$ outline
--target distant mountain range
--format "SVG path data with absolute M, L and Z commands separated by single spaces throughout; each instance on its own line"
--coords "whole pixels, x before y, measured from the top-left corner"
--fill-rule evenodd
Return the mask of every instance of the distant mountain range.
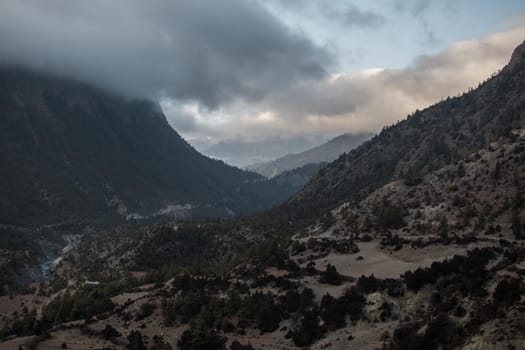
M 266 181 L 259 175 L 232 167 L 221 161 L 208 158 L 195 150 L 170 126 L 158 105 L 145 101 L 127 100 L 96 89 L 82 83 L 31 72 L 20 68 L 2 67 L 0 71 L 0 171 L 2 178 L 0 185 L 0 224 L 24 225 L 87 221 L 112 222 L 116 220 L 168 215 L 175 217 L 199 215 L 220 216 L 263 209 L 284 200 L 293 190 Z
M 270 178 L 286 171 L 301 167 L 307 164 L 315 164 L 332 162 L 342 154 L 350 151 L 373 136 L 367 132 L 362 134 L 343 134 L 321 145 L 299 153 L 290 154 L 272 161 L 258 163 L 248 166 L 247 169 L 255 172 Z
M 269 161 L 290 153 L 295 153 L 303 151 L 316 146 L 327 140 L 320 137 L 310 137 L 296 136 L 287 138 L 277 137 L 271 137 L 255 141 L 242 139 L 234 140 L 223 140 L 203 150 L 203 153 L 211 157 L 225 161 L 226 163 L 240 168 L 244 168 L 251 164 Z
M 285 171 L 279 174 L 268 180 L 268 182 L 273 183 L 277 186 L 284 188 L 291 188 L 292 192 L 290 196 L 296 192 L 302 189 L 302 188 L 322 167 L 326 165 L 326 163 L 310 163 L 294 169 Z

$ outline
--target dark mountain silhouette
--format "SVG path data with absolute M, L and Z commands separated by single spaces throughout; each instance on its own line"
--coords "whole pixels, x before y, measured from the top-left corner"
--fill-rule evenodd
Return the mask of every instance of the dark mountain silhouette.
M 0 71 L 0 171 L 2 178 L 0 185 L 0 223 L 20 225 L 80 221 L 107 221 L 158 214 L 172 214 L 177 216 L 198 215 L 221 215 L 259 210 L 283 200 L 285 191 L 271 183 L 265 183 L 261 176 L 235 168 L 203 156 L 189 145 L 168 123 L 159 106 L 150 102 L 125 100 L 81 83 L 11 67 L 2 67 Z

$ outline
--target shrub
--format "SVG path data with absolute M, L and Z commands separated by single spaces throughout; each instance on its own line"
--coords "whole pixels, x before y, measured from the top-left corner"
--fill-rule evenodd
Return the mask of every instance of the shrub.
M 426 284 L 434 284 L 440 276 L 450 275 L 455 273 L 459 275 L 455 284 L 460 291 L 465 295 L 471 294 L 477 296 L 483 296 L 487 292 L 482 288 L 486 274 L 485 266 L 494 255 L 493 249 L 486 248 L 482 249 L 477 248 L 469 252 L 468 256 L 455 256 L 451 259 L 440 262 L 433 262 L 430 268 L 419 268 L 412 272 L 406 272 L 403 276 L 409 290 L 417 291 Z
M 506 278 L 499 282 L 499 283 L 495 289 L 493 295 L 493 302 L 498 305 L 508 307 L 516 303 L 520 300 L 521 295 L 525 293 L 525 290 L 520 280 L 516 278 Z
M 243 345 L 236 340 L 235 341 L 234 340 L 230 346 L 230 350 L 254 350 L 254 348 L 250 345 L 252 344 Z
M 304 288 L 300 293 L 295 290 L 289 291 L 283 296 L 281 298 L 281 303 L 288 312 L 303 312 L 309 308 L 313 307 L 314 295 L 312 289 L 308 288 Z
M 342 277 L 338 272 L 334 265 L 328 264 L 325 271 L 321 273 L 319 281 L 320 283 L 336 285 L 340 285 L 342 282 Z
M 391 350 L 401 350 L 424 349 L 432 350 L 441 349 L 450 349 L 455 348 L 462 342 L 465 337 L 465 333 L 463 329 L 455 325 L 446 314 L 442 313 L 427 323 L 427 325 L 424 333 L 419 332 L 420 327 L 420 323 L 410 323 L 399 326 L 393 333 Z
M 320 315 L 325 324 L 328 329 L 333 330 L 341 328 L 346 325 L 346 311 L 340 300 L 334 298 L 328 294 L 323 296 L 320 305 Z
M 131 350 L 147 350 L 143 342 L 142 336 L 140 332 L 135 330 L 133 330 L 127 338 L 128 342 L 127 348 Z
M 90 288 L 82 290 L 74 294 L 67 293 L 53 300 L 43 308 L 42 315 L 42 320 L 52 323 L 60 323 L 68 321 L 88 318 L 112 310 L 114 306 L 110 299 L 99 290 Z
M 293 341 L 296 346 L 303 347 L 308 346 L 318 339 L 320 339 L 326 331 L 324 328 L 319 325 L 319 318 L 315 312 L 311 311 L 307 311 L 304 315 L 299 328 L 292 332 L 292 337 Z
M 11 335 L 22 336 L 26 336 L 30 335 L 35 334 L 35 326 L 37 325 L 36 316 L 36 311 L 32 310 L 33 312 L 25 314 L 22 318 L 17 318 L 13 323 L 8 326 L 6 326 L 0 330 L 0 338 L 2 338 Z
M 105 339 L 109 339 L 117 337 L 119 337 L 121 334 L 109 324 L 106 324 L 105 328 L 104 329 L 101 333 L 101 334 Z
M 136 313 L 135 318 L 137 320 L 143 320 L 143 319 L 148 317 L 153 314 L 154 310 L 156 309 L 156 305 L 151 303 L 145 303 L 141 305 L 140 310 L 140 311 Z
M 358 289 L 362 292 L 366 294 L 384 290 L 384 286 L 381 280 L 377 279 L 374 275 L 369 275 L 371 276 L 363 276 L 359 277 L 359 278 L 356 285 Z
M 432 284 L 436 282 L 439 276 L 431 269 L 425 268 L 419 268 L 414 271 L 409 271 L 405 273 L 404 278 L 408 289 L 413 291 L 417 291 L 422 288 L 426 284 Z
M 381 203 L 375 206 L 374 210 L 376 217 L 376 225 L 378 229 L 386 230 L 389 229 L 395 229 L 403 227 L 406 225 L 404 218 L 407 214 L 407 210 L 403 207 L 392 204 L 388 199 L 384 199 Z
M 185 331 L 177 343 L 178 348 L 181 350 L 226 350 L 226 338 L 218 335 L 214 333 L 203 327 L 196 327 Z
M 172 350 L 172 346 L 169 344 L 164 342 L 163 338 L 158 336 L 154 336 L 153 340 L 154 342 L 153 346 L 152 344 L 151 350 Z
M 242 315 L 247 318 L 255 321 L 261 332 L 270 332 L 276 330 L 278 327 L 282 317 L 282 308 L 277 305 L 274 300 L 274 296 L 270 293 L 266 294 L 258 292 L 244 299 Z
M 355 288 L 351 288 L 345 292 L 343 296 L 338 299 L 341 306 L 349 316 L 351 320 L 356 321 L 360 319 L 362 315 L 362 311 L 365 305 L 366 301 L 365 297 Z

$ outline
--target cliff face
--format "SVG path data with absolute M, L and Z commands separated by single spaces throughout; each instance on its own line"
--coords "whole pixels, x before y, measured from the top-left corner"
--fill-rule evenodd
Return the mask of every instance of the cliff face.
M 3 179 L 0 185 L 0 223 L 22 225 L 86 220 L 107 221 L 169 212 L 181 215 L 203 214 L 216 215 L 260 209 L 275 203 L 279 199 L 271 189 L 260 190 L 255 184 L 263 178 L 258 175 L 242 171 L 206 157 L 197 152 L 169 126 L 159 106 L 149 102 L 125 100 L 77 82 L 45 76 L 20 69 L 4 67 L 0 69 L 0 170 Z

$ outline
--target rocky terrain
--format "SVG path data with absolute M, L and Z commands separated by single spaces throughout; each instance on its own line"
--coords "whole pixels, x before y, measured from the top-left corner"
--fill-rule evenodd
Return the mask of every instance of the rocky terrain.
M 523 191 L 525 178 L 525 111 L 524 107 L 525 43 L 517 48 L 508 66 L 478 88 L 415 113 L 324 168 L 288 203 L 264 213 L 230 220 L 182 221 L 148 225 L 123 225 L 85 237 L 59 262 L 51 279 L 21 294 L 0 296 L 1 347 L 19 349 L 298 349 L 381 349 L 385 350 L 424 349 L 525 349 L 525 204 Z

